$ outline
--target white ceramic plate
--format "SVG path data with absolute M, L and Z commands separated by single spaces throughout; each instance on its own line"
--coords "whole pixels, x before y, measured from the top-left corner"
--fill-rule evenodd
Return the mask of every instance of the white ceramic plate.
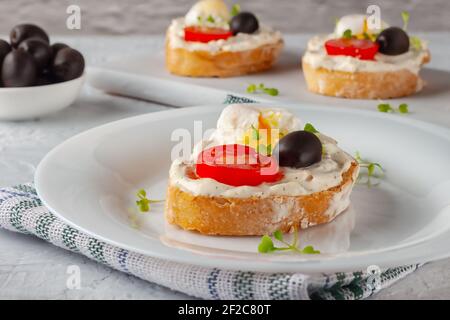
M 210 237 L 183 231 L 164 223 L 162 204 L 153 205 L 151 212 L 143 215 L 133 212 L 136 190 L 146 188 L 152 198 L 164 198 L 172 147 L 177 143 L 170 140 L 173 129 L 184 128 L 192 132 L 194 120 L 203 120 L 204 128 L 213 128 L 223 106 L 208 106 L 153 113 L 116 122 L 90 130 L 66 141 L 48 154 L 38 167 L 36 174 L 37 190 L 44 203 L 58 216 L 73 226 L 109 243 L 152 256 L 179 262 L 232 269 L 274 272 L 320 272 L 364 269 L 371 265 L 383 267 L 423 262 L 450 256 L 450 130 L 396 115 L 374 112 L 296 104 L 285 105 L 305 121 L 313 123 L 319 130 L 335 138 L 344 149 L 351 153 L 359 150 L 364 157 L 382 164 L 386 171 L 385 178 L 376 186 L 359 185 L 353 190 L 351 207 L 335 221 L 327 225 L 314 227 L 300 233 L 302 246 L 310 244 L 323 252 L 319 255 L 277 254 L 257 254 L 258 237 Z

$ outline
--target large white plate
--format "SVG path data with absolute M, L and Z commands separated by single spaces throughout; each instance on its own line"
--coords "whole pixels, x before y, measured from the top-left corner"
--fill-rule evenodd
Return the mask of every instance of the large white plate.
M 296 104 L 287 106 L 305 121 L 311 122 L 323 132 L 337 139 L 342 147 L 352 153 L 359 150 L 363 156 L 382 164 L 386 170 L 385 177 L 378 186 L 359 185 L 353 190 L 351 207 L 334 222 L 301 232 L 301 245 L 311 244 L 323 252 L 319 255 L 273 254 L 268 255 L 257 253 L 258 237 L 207 237 L 166 225 L 163 216 L 163 205 L 154 205 L 150 213 L 144 215 L 133 212 L 136 190 L 146 187 L 152 198 L 164 198 L 172 147 L 177 143 L 171 140 L 171 132 L 179 127 L 192 131 L 194 120 L 202 120 L 204 128 L 213 128 L 223 106 L 208 106 L 153 113 L 108 124 L 88 131 L 68 140 L 49 153 L 40 164 L 36 173 L 37 192 L 46 205 L 58 216 L 76 228 L 109 243 L 154 257 L 197 265 L 246 270 L 276 272 L 319 272 L 364 269 L 371 265 L 383 267 L 423 262 L 450 256 L 450 130 L 396 115 L 340 108 L 333 108 Z

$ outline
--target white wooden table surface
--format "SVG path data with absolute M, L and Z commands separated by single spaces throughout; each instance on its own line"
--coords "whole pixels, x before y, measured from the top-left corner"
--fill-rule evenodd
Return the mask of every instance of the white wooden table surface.
M 190 298 L 184 295 L 119 272 L 94 262 L 83 256 L 63 250 L 33 237 L 0 230 L 0 299 L 134 299 L 175 299 Z M 139 114 L 167 109 L 166 107 L 144 102 L 109 96 L 86 86 L 77 102 L 64 111 L 35 121 L 17 122 L 0 122 L 0 186 L 5 186 L 32 181 L 35 168 L 44 155 L 52 148 L 64 140 L 84 130 L 111 121 Z M 450 299 L 450 258 L 439 262 L 429 263 L 408 277 L 376 295 L 376 299 Z M 95 65 L 110 59 L 115 59 L 123 55 L 160 49 L 164 39 L 156 37 L 93 37 L 56 39 L 69 43 L 84 53 L 90 65 Z M 431 67 L 450 70 L 450 34 L 442 33 L 432 38 L 439 39 Z M 66 285 L 67 277 L 67 268 L 72 265 L 78 265 L 81 270 L 81 289 L 68 289 Z M 442 101 L 449 105 L 450 101 Z

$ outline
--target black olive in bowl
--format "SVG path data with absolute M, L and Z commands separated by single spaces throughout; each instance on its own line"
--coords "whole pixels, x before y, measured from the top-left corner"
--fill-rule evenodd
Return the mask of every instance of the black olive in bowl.
M 3 62 L 2 69 L 2 82 L 5 87 L 25 87 L 34 85 L 38 75 L 38 68 L 32 56 L 28 53 L 23 50 L 14 50 L 8 53 Z
M 57 80 L 62 81 L 68 81 L 79 77 L 84 73 L 85 62 L 82 54 L 76 50 L 68 47 L 59 50 L 54 59 L 53 63 L 51 67 L 51 71 L 53 75 Z
M 42 40 L 47 43 L 49 43 L 49 38 L 46 32 L 41 28 L 35 25 L 31 24 L 21 24 L 16 26 L 11 30 L 10 35 L 10 43 L 13 48 L 17 48 L 21 42 L 27 39 L 34 38 L 38 38 Z
M 39 70 L 45 69 L 49 64 L 52 57 L 52 50 L 48 43 L 45 42 L 38 38 L 30 38 L 22 41 L 18 47 L 18 50 L 23 50 L 27 52 L 32 55 L 36 63 Z

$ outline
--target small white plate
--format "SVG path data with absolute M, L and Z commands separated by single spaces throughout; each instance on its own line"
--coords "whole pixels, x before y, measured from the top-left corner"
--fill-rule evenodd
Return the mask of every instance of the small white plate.
M 202 120 L 204 129 L 213 128 L 223 106 L 212 106 L 188 108 L 150 114 L 123 120 L 95 128 L 70 139 L 50 152 L 39 165 L 36 174 L 36 185 L 39 196 L 55 214 L 76 228 L 109 243 L 154 257 L 197 265 L 233 269 L 274 272 L 323 272 L 365 269 L 372 264 L 384 267 L 423 262 L 450 256 L 450 130 L 414 120 L 404 116 L 341 108 L 311 106 L 298 103 L 294 105 L 284 105 L 306 122 L 311 122 L 321 131 L 338 140 L 340 145 L 351 154 L 359 150 L 363 157 L 381 163 L 386 170 L 385 178 L 376 186 L 357 185 L 353 192 L 351 208 L 332 223 L 300 232 L 302 246 L 310 244 L 322 251 L 320 255 L 276 254 L 261 254 L 257 252 L 259 237 L 210 237 L 184 231 L 164 223 L 163 204 L 154 204 L 150 213 L 144 215 L 135 212 L 135 192 L 141 188 L 147 188 L 151 198 L 164 199 L 172 147 L 178 142 L 171 141 L 171 133 L 178 128 L 184 128 L 192 132 L 194 120 Z
M 78 78 L 68 81 L 52 84 L 39 86 L 23 87 L 0 88 L 0 120 L 22 120 L 31 119 L 61 110 L 69 106 L 75 101 L 79 94 L 85 79 L 85 73 Z

